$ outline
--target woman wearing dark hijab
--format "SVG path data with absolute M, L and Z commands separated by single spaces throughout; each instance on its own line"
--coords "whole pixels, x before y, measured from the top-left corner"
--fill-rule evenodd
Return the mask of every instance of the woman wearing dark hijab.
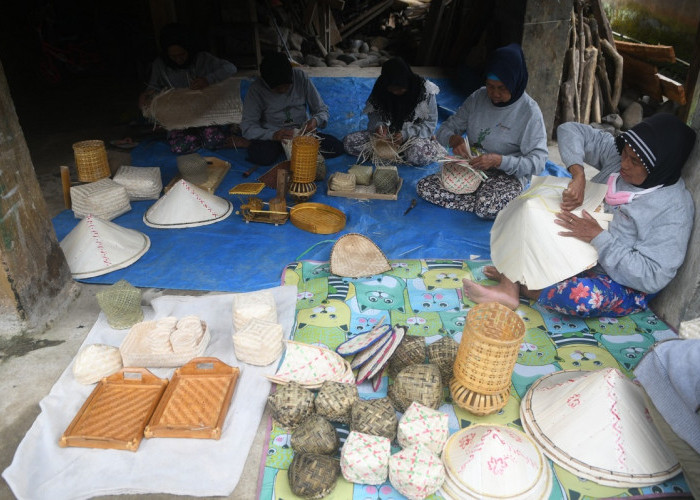
M 542 290 L 528 290 L 505 277 L 492 267 L 486 268 L 485 275 L 500 282 L 497 286 L 486 286 L 464 279 L 464 293 L 475 302 L 496 301 L 515 309 L 521 295 L 560 313 L 585 317 L 626 315 L 645 309 L 650 299 L 671 281 L 684 260 L 693 223 L 694 207 L 692 198 L 679 175 L 695 143 L 696 132 L 673 115 L 656 113 L 616 138 L 606 132 L 573 121 L 558 126 L 557 135 L 562 160 L 572 174 L 572 180 L 562 197 L 562 208 L 555 221 L 562 227 L 561 236 L 575 238 L 590 243 L 598 251 L 598 266 Z M 601 171 L 591 181 L 609 184 L 605 200 L 605 211 L 614 215 L 606 230 L 585 210 L 580 217 L 571 212 L 583 200 L 584 162 Z
M 366 147 L 373 134 L 389 138 L 397 145 L 403 144 L 410 138 L 414 139 L 409 147 L 405 148 L 400 155 L 407 164 L 418 166 L 424 166 L 437 160 L 443 150 L 432 138 L 437 122 L 438 115 L 436 96 L 439 92 L 439 88 L 431 82 L 415 74 L 403 59 L 397 57 L 388 60 L 382 65 L 381 74 L 377 79 L 363 111 L 368 117 L 368 129 L 349 134 L 343 140 L 345 151 L 350 155 L 359 156 Z
M 439 174 L 431 174 L 417 183 L 417 193 L 428 201 L 447 208 L 473 212 L 479 217 L 492 219 L 529 184 L 532 175 L 539 175 L 544 169 L 548 153 L 546 131 L 541 111 L 538 105 L 525 91 L 529 79 L 523 53 L 519 45 L 511 44 L 494 51 L 487 65 L 485 85 L 469 96 L 456 112 L 441 125 L 437 132 L 437 139 L 443 146 L 450 147 L 455 155 L 471 159 L 472 153 L 481 153 L 468 161 L 472 168 L 485 172 L 487 177 L 475 192 L 467 194 L 455 194 L 443 187 Z
M 237 71 L 236 66 L 230 62 L 216 57 L 208 52 L 196 51 L 192 42 L 189 29 L 185 24 L 173 23 L 163 26 L 160 35 L 161 54 L 152 64 L 150 81 L 147 88 L 140 96 L 140 107 L 144 108 L 157 93 L 174 88 L 188 88 L 194 90 L 200 90 L 234 75 Z M 168 131 L 167 139 L 174 153 L 191 153 L 202 147 L 213 149 L 232 146 L 228 126 L 211 126 Z

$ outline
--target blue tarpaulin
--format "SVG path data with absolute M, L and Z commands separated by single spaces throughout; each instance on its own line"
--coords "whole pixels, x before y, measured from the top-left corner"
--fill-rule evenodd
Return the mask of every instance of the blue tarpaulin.
M 346 214 L 346 225 L 340 232 L 330 235 L 314 234 L 295 227 L 290 221 L 280 226 L 264 223 L 246 222 L 236 213 L 216 224 L 182 229 L 156 229 L 145 225 L 142 217 L 155 200 L 131 202 L 131 211 L 112 220 L 115 224 L 140 231 L 150 236 L 151 247 L 138 261 L 126 268 L 82 281 L 88 283 L 111 284 L 123 279 L 135 286 L 173 289 L 240 292 L 278 286 L 285 265 L 299 259 L 328 260 L 333 242 L 345 233 L 360 233 L 370 238 L 392 260 L 424 258 L 454 259 L 489 258 L 489 233 L 492 222 L 480 219 L 473 214 L 445 209 L 428 203 L 416 196 L 416 181 L 440 169 L 437 163 L 424 168 L 398 166 L 403 183 L 397 200 L 365 200 L 328 196 L 326 181 L 317 182 L 318 190 L 308 201 L 327 204 Z M 324 132 L 341 138 L 348 133 L 366 127 L 366 117 L 361 113 L 374 82 L 373 78 L 344 78 L 312 77 L 313 81 L 329 107 L 331 120 Z M 262 167 L 246 179 L 242 174 L 251 168 L 244 150 L 198 151 L 203 156 L 215 156 L 230 162 L 231 168 L 214 193 L 231 201 L 237 211 L 244 199 L 227 194 L 232 187 L 243 182 L 253 182 L 270 167 Z M 160 166 L 164 186 L 177 174 L 176 157 L 164 141 L 150 140 L 142 143 L 131 151 L 131 166 Z M 441 121 L 455 111 L 466 96 L 448 80 L 435 79 L 441 91 L 438 97 Z M 70 209 L 54 217 L 54 225 L 59 241 L 79 223 Z M 343 155 L 326 161 L 327 175 L 346 170 L 357 161 L 355 157 Z M 546 175 L 567 175 L 561 167 L 548 161 Z M 275 191 L 266 187 L 258 196 L 266 202 L 275 196 Z M 418 204 L 408 214 L 403 215 L 414 198 Z M 249 83 L 245 81 L 241 88 L 244 95 Z

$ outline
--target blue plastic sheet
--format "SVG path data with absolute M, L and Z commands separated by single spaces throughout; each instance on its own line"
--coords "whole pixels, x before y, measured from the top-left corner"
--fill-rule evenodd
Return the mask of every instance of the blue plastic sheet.
M 218 157 L 230 162 L 231 168 L 214 194 L 232 201 L 234 213 L 226 219 L 211 225 L 180 229 L 157 229 L 144 225 L 143 216 L 154 200 L 133 202 L 131 211 L 111 221 L 116 224 L 143 232 L 151 238 L 151 247 L 138 261 L 126 268 L 82 281 L 89 283 L 112 284 L 123 278 L 135 286 L 173 289 L 242 292 L 278 286 L 285 265 L 300 259 L 327 261 L 334 242 L 345 233 L 360 233 L 373 240 L 389 259 L 443 258 L 450 259 L 489 258 L 489 233 L 493 222 L 480 219 L 473 214 L 445 209 L 428 203 L 416 196 L 416 181 L 439 170 L 438 163 L 422 168 L 399 166 L 399 175 L 404 181 L 397 200 L 359 200 L 326 195 L 326 181 L 317 182 L 318 190 L 309 201 L 330 205 L 342 211 L 348 220 L 342 231 L 331 235 L 314 234 L 295 227 L 290 221 L 280 226 L 264 223 L 246 222 L 235 213 L 245 199 L 227 194 L 238 183 L 254 181 L 270 167 L 262 167 L 247 179 L 242 176 L 252 165 L 245 160 L 246 150 L 199 150 L 200 155 Z M 375 79 L 369 78 L 336 78 L 320 77 L 312 79 L 329 107 L 331 116 L 329 126 L 323 131 L 341 138 L 348 133 L 366 126 L 366 119 L 361 112 Z M 159 166 L 164 186 L 177 174 L 176 157 L 165 142 L 154 140 L 142 143 L 132 151 L 131 164 L 135 166 Z M 434 80 L 442 88 L 437 100 L 444 120 L 466 97 L 447 80 Z M 53 219 L 58 240 L 63 239 L 79 222 L 69 209 Z M 334 172 L 343 171 L 356 162 L 355 158 L 344 155 L 326 161 L 327 176 Z M 548 161 L 547 175 L 567 175 L 564 169 Z M 266 187 L 258 196 L 266 202 L 275 196 L 275 191 Z M 404 216 L 413 199 L 418 200 L 414 209 Z M 242 84 L 242 94 L 248 88 Z

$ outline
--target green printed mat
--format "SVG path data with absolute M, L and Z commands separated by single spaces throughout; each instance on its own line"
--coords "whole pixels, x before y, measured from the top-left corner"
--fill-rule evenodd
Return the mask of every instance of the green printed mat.
M 491 261 L 411 259 L 407 260 L 391 260 L 392 270 L 369 278 L 353 279 L 331 275 L 328 262 L 302 261 L 288 265 L 283 274 L 283 284 L 297 286 L 299 292 L 293 340 L 322 345 L 334 349 L 348 338 L 368 331 L 380 322 L 407 325 L 409 335 L 422 336 L 428 345 L 445 335 L 460 340 L 467 313 L 474 304 L 462 295 L 461 285 L 463 277 L 488 283 L 481 269 Z M 592 370 L 613 366 L 631 377 L 632 371 L 643 355 L 655 342 L 676 336 L 673 331 L 650 311 L 619 318 L 584 319 L 558 315 L 523 301 L 517 310 L 527 327 L 512 377 L 511 397 L 505 408 L 496 414 L 478 417 L 450 403 L 448 390 L 441 411 L 448 413 L 451 433 L 475 423 L 488 423 L 511 426 L 522 430 L 519 411 L 520 401 L 532 383 L 540 377 L 556 371 L 569 369 Z M 618 488 L 603 486 L 578 477 L 550 462 L 555 476 L 550 499 L 582 500 L 615 497 L 653 497 L 666 494 L 691 495 L 682 474 L 653 487 L 633 488 Z M 290 500 L 300 498 L 291 493 L 286 472 L 293 455 L 289 433 L 273 423 L 267 447 L 259 498 L 263 500 Z M 341 475 L 336 487 L 327 499 L 359 500 L 374 499 L 404 499 L 388 482 L 378 486 L 348 483 Z M 386 397 L 389 380 L 385 373 L 378 391 L 374 393 L 368 383 L 359 386 L 361 399 Z M 347 426 L 336 424 L 342 444 L 349 431 Z M 438 494 L 430 499 L 441 499 Z

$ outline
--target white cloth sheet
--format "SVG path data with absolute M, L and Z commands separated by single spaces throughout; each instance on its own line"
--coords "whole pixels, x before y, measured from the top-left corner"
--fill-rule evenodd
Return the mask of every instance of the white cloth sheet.
M 137 451 L 105 450 L 74 447 L 62 448 L 58 446 L 59 439 L 96 385 L 80 385 L 74 380 L 71 362 L 47 395 L 40 403 L 41 412 L 17 449 L 12 464 L 3 472 L 3 476 L 18 499 L 83 499 L 98 495 L 145 493 L 165 493 L 196 496 L 228 496 L 234 490 L 240 477 L 263 412 L 271 384 L 264 375 L 275 373 L 277 362 L 263 368 L 237 362 L 233 349 L 232 294 L 199 296 L 163 296 L 153 300 L 150 307 L 144 308 L 145 320 L 171 316 L 197 315 L 208 323 L 212 337 L 204 355 L 216 357 L 227 364 L 240 367 L 241 373 L 223 428 L 220 440 L 161 438 L 143 439 Z M 279 322 L 287 340 L 293 328 L 296 302 L 296 286 L 281 286 L 270 289 L 275 298 Z M 113 330 L 101 312 L 83 345 L 99 343 L 119 346 L 129 330 Z M 174 369 L 151 369 L 156 376 L 170 378 Z

